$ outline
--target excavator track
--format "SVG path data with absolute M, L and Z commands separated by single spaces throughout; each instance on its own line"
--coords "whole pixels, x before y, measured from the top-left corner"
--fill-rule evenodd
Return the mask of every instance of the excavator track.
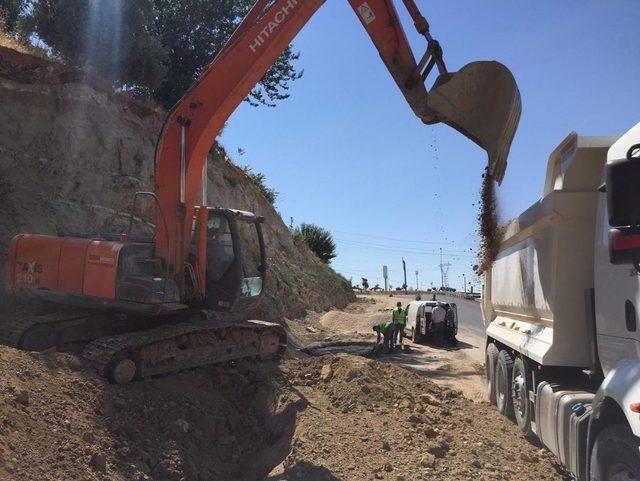
M 169 317 L 152 319 L 141 316 L 124 316 L 113 313 L 98 312 L 91 310 L 86 311 L 59 309 L 53 307 L 49 313 L 35 312 L 28 309 L 11 309 L 3 315 L 3 319 L 0 323 L 0 343 L 20 349 L 31 351 L 43 351 L 50 348 L 69 350 L 71 346 L 82 346 L 98 338 L 120 334 L 126 332 L 141 330 L 167 323 L 173 320 Z
M 249 358 L 272 359 L 283 353 L 287 342 L 287 337 L 283 328 L 278 324 L 254 320 L 193 319 L 182 316 L 164 316 L 153 318 L 141 316 L 126 316 L 105 312 L 56 309 L 46 313 L 26 309 L 9 309 L 0 325 L 0 343 L 20 349 L 31 351 L 42 351 L 52 348 L 77 352 L 82 350 L 82 354 L 103 376 L 116 383 L 123 383 L 152 376 L 165 374 L 204 365 Z
M 13 347 L 33 351 L 41 351 L 53 347 L 58 347 L 68 343 L 81 342 L 87 329 L 88 324 L 100 323 L 104 317 L 93 313 L 78 314 L 70 316 L 66 316 L 59 314 L 41 315 L 25 315 L 21 313 L 11 313 L 0 325 L 0 343 Z
M 125 383 L 135 380 L 179 371 L 205 365 L 250 358 L 257 358 L 261 360 L 273 359 L 283 353 L 286 346 L 286 334 L 283 328 L 278 324 L 255 320 L 240 322 L 201 320 L 199 321 L 187 321 L 131 333 L 97 339 L 86 346 L 82 354 L 103 376 L 116 383 Z

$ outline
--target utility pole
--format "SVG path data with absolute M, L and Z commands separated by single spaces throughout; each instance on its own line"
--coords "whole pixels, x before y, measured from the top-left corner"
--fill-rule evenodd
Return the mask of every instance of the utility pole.
M 383 275 L 385 287 L 385 292 L 388 292 L 389 288 L 388 283 L 388 267 L 385 265 L 383 265 Z
M 406 268 L 406 264 L 404 258 L 402 258 L 402 262 L 404 278 L 404 282 L 403 287 L 405 291 L 405 295 L 407 292 L 407 279 Z
M 466 278 L 466 274 L 463 273 L 462 276 L 463 276 L 464 288 L 464 293 L 467 294 L 467 289 Z
M 416 281 L 416 291 L 419 291 L 419 281 L 418 277 L 419 275 L 419 271 L 417 270 L 415 271 Z

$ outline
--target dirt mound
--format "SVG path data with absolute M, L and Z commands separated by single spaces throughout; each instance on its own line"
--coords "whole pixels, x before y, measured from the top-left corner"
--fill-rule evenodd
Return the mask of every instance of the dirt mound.
M 152 480 L 198 481 L 305 480 L 314 481 L 382 479 L 409 480 L 511 479 L 516 480 L 561 479 L 549 462 L 537 462 L 549 456 L 521 439 L 516 430 L 487 405 L 473 403 L 461 397 L 458 391 L 439 387 L 414 373 L 388 364 L 345 355 L 288 361 L 279 365 L 243 363 L 233 368 L 205 368 L 122 386 L 109 385 L 72 356 L 53 353 L 29 354 L 0 346 L 0 414 L 0 480 Z
M 284 375 L 289 378 L 309 405 L 299 416 L 291 452 L 273 474 L 282 473 L 277 479 L 292 479 L 361 480 L 368 479 L 423 480 L 499 479 L 524 480 L 563 479 L 551 464 L 552 456 L 523 440 L 514 426 L 508 423 L 486 404 L 473 403 L 461 395 L 459 391 L 440 387 L 408 370 L 384 363 L 345 355 L 338 355 L 298 361 L 289 361 L 281 367 Z M 543 458 L 551 462 L 540 463 Z
M 320 324 L 324 327 L 334 332 L 347 332 L 372 333 L 372 326 L 377 325 L 384 320 L 388 320 L 391 316 L 390 312 L 358 313 L 359 314 L 333 310 L 323 315 L 320 320 Z
M 0 385 L 0 480 L 91 480 L 98 479 L 121 480 L 224 480 L 261 479 L 279 460 L 271 461 L 280 439 L 289 436 L 295 419 L 296 405 L 281 401 L 280 392 L 285 380 L 268 364 L 255 369 L 241 365 L 235 369 L 209 368 L 124 386 L 109 385 L 73 357 L 54 353 L 31 355 L 5 348 L 0 348 L 0 365 L 3 375 Z

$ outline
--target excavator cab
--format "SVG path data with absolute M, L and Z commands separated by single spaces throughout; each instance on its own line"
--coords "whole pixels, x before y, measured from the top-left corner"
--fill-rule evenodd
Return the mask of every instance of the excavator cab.
M 264 218 L 249 212 L 230 209 L 214 208 L 209 210 L 207 225 L 205 293 L 205 305 L 210 309 L 218 311 L 229 311 L 239 308 L 243 309 L 255 307 L 262 296 L 266 273 L 266 262 L 265 247 L 261 224 L 264 222 Z

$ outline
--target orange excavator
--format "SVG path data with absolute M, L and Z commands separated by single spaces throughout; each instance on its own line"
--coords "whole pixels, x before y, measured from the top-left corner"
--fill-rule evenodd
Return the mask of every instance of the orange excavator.
M 208 318 L 193 318 L 194 309 L 243 313 L 261 297 L 267 269 L 260 219 L 252 213 L 206 206 L 206 158 L 224 123 L 323 3 L 325 0 L 258 0 L 218 54 L 168 115 L 157 143 L 155 159 L 155 191 L 136 193 L 133 205 L 145 196 L 155 205 L 155 233 L 148 237 L 135 237 L 130 230 L 119 235 L 17 235 L 10 244 L 7 287 L 12 294 L 22 297 L 30 296 L 67 305 L 101 309 L 110 313 L 12 323 L 0 325 L 0 339 L 26 349 L 44 348 L 65 341 L 87 341 L 83 354 L 108 378 L 118 383 L 204 364 L 251 357 L 270 358 L 278 355 L 287 339 L 280 325 L 256 321 L 231 322 Z M 474 62 L 451 74 L 446 68 L 440 44 L 431 37 L 429 25 L 412 0 L 403 0 L 418 32 L 426 38 L 426 53 L 417 61 L 401 24 L 393 0 L 348 0 L 379 52 L 382 59 L 416 116 L 429 125 L 443 121 L 488 151 L 489 173 L 498 183 L 502 180 L 510 147 L 521 113 L 520 95 L 515 80 L 507 68 L 497 62 Z M 431 89 L 424 85 L 434 69 L 439 73 Z M 253 238 L 256 248 L 248 248 L 248 236 Z

